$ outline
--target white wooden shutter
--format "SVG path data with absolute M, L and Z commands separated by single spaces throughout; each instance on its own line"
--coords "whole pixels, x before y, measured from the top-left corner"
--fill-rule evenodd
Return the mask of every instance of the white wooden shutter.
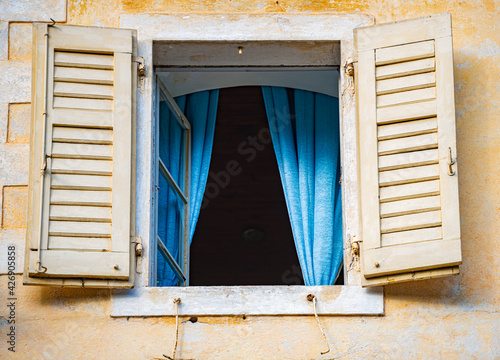
M 456 157 L 456 145 L 451 18 L 449 14 L 428 17 L 356 29 L 355 36 L 358 61 L 356 75 L 358 110 L 362 234 L 361 259 L 365 286 L 456 274 L 461 260 L 460 230 Z
M 131 287 L 134 275 L 131 236 L 133 232 L 133 154 L 135 66 L 133 62 L 135 32 L 130 30 L 35 24 L 34 37 L 32 106 L 33 110 L 31 141 L 30 186 L 25 284 L 54 284 L 96 286 Z M 40 174 L 45 167 L 45 175 Z

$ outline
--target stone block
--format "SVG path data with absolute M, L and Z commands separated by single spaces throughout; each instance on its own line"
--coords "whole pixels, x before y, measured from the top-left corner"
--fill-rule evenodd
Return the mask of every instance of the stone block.
M 31 101 L 31 61 L 0 61 L 0 103 L 22 103 Z
M 17 274 L 22 274 L 23 272 L 25 249 L 25 240 L 26 234 L 25 229 L 20 228 L 18 229 L 0 229 L 0 275 L 8 274 L 9 268 L 9 253 L 12 253 L 12 247 L 9 251 L 9 247 L 14 246 L 15 267 L 13 271 L 11 265 L 10 270 Z
M 66 22 L 66 0 L 2 0 L 0 3 L 0 20 L 17 21 L 45 21 L 50 22 L 50 18 L 52 18 L 57 22 Z
M 13 103 L 9 105 L 8 117 L 7 130 L 7 142 L 12 143 L 29 143 L 30 131 L 31 103 Z
M 2 60 L 6 60 L 8 56 L 8 39 L 9 23 L 6 21 L 0 21 L 0 61 Z
M 8 56 L 9 60 L 31 60 L 32 52 L 32 23 L 9 23 L 9 54 Z
M 24 228 L 26 225 L 27 203 L 28 193 L 28 186 L 4 186 L 2 193 L 2 228 L 6 229 L 19 228 Z

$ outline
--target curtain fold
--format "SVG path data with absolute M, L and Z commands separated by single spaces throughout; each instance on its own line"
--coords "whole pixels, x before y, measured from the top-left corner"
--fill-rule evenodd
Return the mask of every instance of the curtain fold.
M 262 89 L 274 148 L 277 159 L 296 247 L 306 285 L 333 285 L 339 272 L 343 253 L 341 199 L 340 186 L 340 147 L 338 98 L 302 90 L 289 90 L 285 88 L 264 86 Z
M 199 214 L 209 171 L 214 135 L 219 90 L 209 90 L 181 96 L 174 99 L 191 124 L 191 183 L 189 199 L 189 220 L 190 224 L 189 243 L 191 243 Z M 182 267 L 179 257 L 179 241 L 182 208 L 176 194 L 171 189 L 166 180 L 160 175 L 158 207 L 158 233 L 169 251 Z M 167 167 L 177 184 L 182 184 L 182 165 L 185 161 L 182 157 L 184 144 L 182 140 L 182 131 L 166 103 L 160 102 L 160 140 L 159 149 L 160 157 Z M 157 286 L 174 286 L 177 282 L 177 277 L 168 263 L 161 254 L 157 256 Z
M 191 244 L 200 211 L 203 197 L 208 176 L 213 145 L 218 101 L 219 89 L 194 93 L 185 96 L 181 96 L 177 102 L 191 124 L 192 131 L 191 164 L 190 214 L 190 229 L 189 240 Z

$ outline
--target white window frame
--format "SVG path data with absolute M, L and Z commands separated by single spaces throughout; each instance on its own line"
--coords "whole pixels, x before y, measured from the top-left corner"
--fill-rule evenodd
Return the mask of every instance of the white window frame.
M 341 43 L 341 65 L 354 56 L 353 29 L 357 27 L 373 25 L 373 18 L 363 14 L 353 15 L 323 14 L 317 15 L 214 15 L 192 14 L 156 15 L 130 14 L 121 16 L 120 27 L 138 30 L 138 55 L 143 57 L 146 65 L 146 76 L 140 79 L 137 100 L 137 124 L 136 231 L 144 246 L 143 256 L 137 263 L 136 287 L 131 290 L 112 290 L 111 316 L 166 316 L 175 315 L 174 298 L 180 297 L 183 301 L 179 307 L 179 315 L 289 315 L 312 314 L 312 303 L 306 300 L 306 294 L 316 294 L 318 301 L 318 313 L 328 315 L 384 315 L 383 287 L 362 288 L 358 259 L 351 250 L 352 238 L 358 234 L 360 228 L 359 209 L 358 152 L 354 82 L 341 67 L 340 76 L 341 135 L 341 147 L 343 182 L 342 191 L 345 285 L 337 286 L 228 286 L 206 287 L 149 287 L 149 282 L 152 265 L 149 257 L 154 231 L 151 220 L 154 215 L 151 200 L 154 178 L 154 168 L 152 124 L 155 119 L 155 82 L 152 63 L 153 40 L 181 41 L 185 40 L 208 41 L 336 41 Z
M 153 136 L 155 136 L 154 145 L 154 159 L 155 165 L 153 169 L 155 180 L 154 190 L 157 194 L 153 194 L 154 219 L 153 223 L 154 235 L 151 242 L 150 263 L 151 270 L 149 284 L 157 284 L 157 271 L 158 251 L 163 251 L 165 260 L 177 277 L 178 281 L 184 286 L 187 284 L 189 273 L 189 252 L 188 248 L 189 214 L 190 162 L 191 154 L 190 150 L 191 132 L 191 127 L 189 121 L 185 117 L 181 110 L 159 78 L 156 83 L 155 114 L 155 122 L 152 129 Z M 183 172 L 182 183 L 177 184 L 170 173 L 168 168 L 163 162 L 160 155 L 160 136 L 159 132 L 160 126 L 160 100 L 163 96 L 168 105 L 170 111 L 174 114 L 175 118 L 173 121 L 177 121 L 179 126 L 183 129 L 184 145 L 183 153 L 181 157 L 181 171 Z M 178 203 L 184 202 L 181 214 L 181 224 L 178 242 L 179 250 L 179 260 L 181 261 L 176 260 L 158 234 L 158 202 L 160 191 L 159 184 L 159 180 L 162 175 L 168 184 L 169 188 L 176 194 Z

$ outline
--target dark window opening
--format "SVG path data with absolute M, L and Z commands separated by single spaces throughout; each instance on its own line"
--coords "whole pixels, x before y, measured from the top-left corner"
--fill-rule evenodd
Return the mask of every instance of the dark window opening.
M 304 285 L 303 279 L 296 251 L 278 167 L 271 139 L 261 87 L 249 86 L 220 89 L 214 141 L 209 175 L 205 192 L 204 202 L 201 209 L 190 251 L 190 286 L 243 285 Z M 341 273 L 336 284 L 343 284 L 343 273 Z

